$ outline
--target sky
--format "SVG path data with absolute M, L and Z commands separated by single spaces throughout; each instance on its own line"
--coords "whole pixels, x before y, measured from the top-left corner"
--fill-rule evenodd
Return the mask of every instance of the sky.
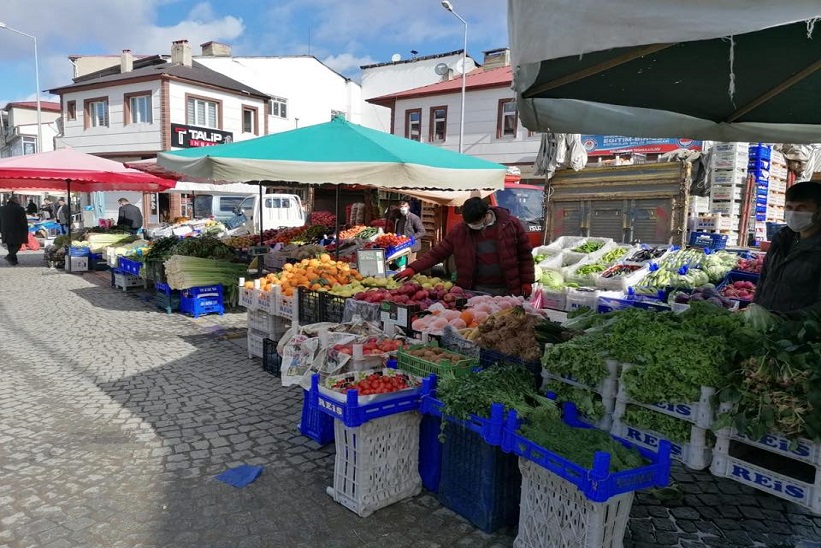
M 9 27 L 37 37 L 41 91 L 71 83 L 72 69 L 68 55 L 119 54 L 125 48 L 136 54 L 170 54 L 172 40 L 188 39 L 196 56 L 200 52 L 199 44 L 212 40 L 230 44 L 235 56 L 312 54 L 335 70 L 355 79 L 360 75 L 359 65 L 387 62 L 397 53 L 407 60 L 415 49 L 420 56 L 462 49 L 464 26 L 457 18 L 442 7 L 440 0 L 215 0 L 200 2 L 181 0 L 0 0 L 0 21 Z M 11 101 L 33 100 L 35 96 L 34 40 L 0 28 L 0 109 Z M 481 63 L 482 51 L 507 46 L 506 0 L 452 0 L 453 9 L 468 22 L 468 53 Z M 40 100 L 59 100 L 54 96 L 43 93 Z

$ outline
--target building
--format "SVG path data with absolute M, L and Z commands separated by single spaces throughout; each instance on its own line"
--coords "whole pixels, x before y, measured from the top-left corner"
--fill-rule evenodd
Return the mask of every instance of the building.
M 155 157 L 158 152 L 182 148 L 205 146 L 253 138 L 267 133 L 271 96 L 206 67 L 194 60 L 188 41 L 182 40 L 173 43 L 170 57 L 155 55 L 135 60 L 129 49 L 122 52 L 119 64 L 77 77 L 72 84 L 49 90 L 59 96 L 63 117 L 63 134 L 57 138 L 58 147 L 70 146 L 78 150 L 121 161 L 130 161 Z M 180 195 L 125 195 L 134 203 L 141 203 L 147 224 L 159 222 L 161 216 L 172 218 L 180 215 L 183 209 Z M 103 193 L 91 200 L 100 218 L 115 217 L 117 195 Z
M 362 124 L 368 127 L 391 133 L 391 112 L 389 108 L 367 101 L 385 95 L 432 84 L 449 79 L 462 72 L 463 49 L 449 52 L 419 57 L 415 55 L 410 59 L 402 60 L 399 54 L 395 54 L 391 62 L 361 66 L 361 78 L 362 96 L 365 101 L 362 110 Z M 470 72 L 476 68 L 476 63 L 470 56 L 466 56 L 465 69 Z
M 327 122 L 335 115 L 342 114 L 348 121 L 361 124 L 362 94 L 360 85 L 326 66 L 312 55 L 277 56 L 232 56 L 230 45 L 213 42 L 201 44 L 201 55 L 193 57 L 196 63 L 263 92 L 271 96 L 266 134 L 275 133 Z
M 0 157 L 6 157 L 50 151 L 54 150 L 54 139 L 58 132 L 59 120 L 61 116 L 60 103 L 40 100 L 42 139 L 42 150 L 38 150 L 37 144 L 38 132 L 36 101 L 12 102 L 7 104 L 4 110 L 0 111 Z
M 519 121 L 512 81 L 509 50 L 505 48 L 484 52 L 484 65 L 465 73 L 465 111 L 463 152 L 499 163 L 520 168 L 523 180 L 533 178 L 533 165 L 540 146 L 540 134 L 525 129 Z M 443 80 L 435 83 L 367 99 L 369 103 L 390 109 L 391 133 L 457 151 L 459 150 L 462 76 L 448 72 Z

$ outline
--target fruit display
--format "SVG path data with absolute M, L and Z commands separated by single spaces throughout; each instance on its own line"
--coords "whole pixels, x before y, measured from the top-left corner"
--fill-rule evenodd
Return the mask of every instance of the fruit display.
M 356 237 L 364 230 L 368 227 L 361 225 L 357 225 L 347 229 L 339 232 L 339 239 L 341 240 L 348 239 L 352 239 Z
M 405 345 L 402 340 L 372 337 L 362 343 L 364 356 L 382 355 L 394 353 Z M 343 354 L 354 355 L 353 347 L 355 343 L 335 344 L 332 348 L 338 352 Z
M 295 264 L 288 263 L 284 265 L 283 271 L 278 274 L 269 274 L 262 278 L 261 289 L 265 291 L 272 291 L 276 285 L 280 287 L 284 296 L 292 296 L 298 287 L 321 291 L 327 291 L 337 286 L 343 286 L 349 284 L 354 280 L 359 281 L 363 280 L 361 274 L 342 261 L 333 261 L 328 254 L 321 254 L 319 258 L 309 259 L 304 259 Z M 244 283 L 246 288 L 253 288 L 254 281 Z
M 764 254 L 760 254 L 748 259 L 740 258 L 735 266 L 735 270 L 759 274 L 763 267 L 765 256 Z
M 234 236 L 225 238 L 222 240 L 224 244 L 235 249 L 241 250 L 246 249 L 253 245 L 257 245 L 254 241 L 259 239 L 258 235 L 255 239 L 252 235 L 245 235 L 243 236 Z
M 446 366 L 452 366 L 464 361 L 467 357 L 432 345 L 430 346 L 425 346 L 412 348 L 403 350 L 408 355 L 422 359 L 428 362 Z
M 309 224 L 324 227 L 334 227 L 336 223 L 336 216 L 330 212 L 324 211 L 313 211 L 309 217 Z
M 411 376 L 403 372 L 392 370 L 386 370 L 360 374 L 353 373 L 338 379 L 331 380 L 329 388 L 334 391 L 344 394 L 352 390 L 356 390 L 359 396 L 366 396 L 390 393 L 416 387 L 419 383 Z
M 395 248 L 410 241 L 410 238 L 406 237 L 406 236 L 389 233 L 378 236 L 374 242 L 367 247 L 372 248 L 382 248 L 386 249 L 391 248 Z
M 445 326 L 449 325 L 458 330 L 477 327 L 479 322 L 484 321 L 489 315 L 484 312 L 474 312 L 467 310 L 462 311 L 433 306 L 430 310 L 431 313 L 418 318 L 412 322 L 411 327 L 415 331 L 428 333 L 434 335 L 442 335 Z
M 755 283 L 748 281 L 736 281 L 732 282 L 728 282 L 720 291 L 723 296 L 744 301 L 752 301 L 755 295 L 756 287 Z
M 394 289 L 387 289 L 383 288 L 360 292 L 353 297 L 357 300 L 373 303 L 390 302 L 406 305 L 419 305 L 422 310 L 429 308 L 434 302 L 438 301 L 446 308 L 454 308 L 458 299 L 466 297 L 462 289 L 455 285 L 447 290 L 443 284 L 438 284 L 430 289 L 424 289 L 421 285 L 411 282 L 406 282 Z
M 376 277 L 370 276 L 362 279 L 361 283 L 365 288 L 388 289 L 395 289 L 403 285 L 398 281 L 391 277 Z
M 355 238 L 362 240 L 373 238 L 375 236 L 379 233 L 379 228 L 375 227 L 367 227 L 357 234 Z

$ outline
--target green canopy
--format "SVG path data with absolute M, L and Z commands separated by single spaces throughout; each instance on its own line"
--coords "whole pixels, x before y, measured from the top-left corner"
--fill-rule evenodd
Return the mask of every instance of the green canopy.
M 208 179 L 216 182 L 281 180 L 310 184 L 357 184 L 389 189 L 494 190 L 503 189 L 506 167 L 502 165 L 357 125 L 338 117 L 329 122 L 235 143 L 163 153 L 158 156 L 157 163 L 164 168 L 198 179 Z

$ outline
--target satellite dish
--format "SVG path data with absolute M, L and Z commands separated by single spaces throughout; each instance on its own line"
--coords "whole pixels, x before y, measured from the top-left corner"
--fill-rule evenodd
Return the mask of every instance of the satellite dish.
M 396 53 L 392 55 L 391 60 L 393 63 L 397 62 L 401 60 L 401 55 L 398 53 Z
M 458 62 L 454 65 L 454 69 L 453 69 L 456 74 L 461 74 L 465 72 L 465 65 L 464 61 L 461 59 L 457 61 Z
M 436 74 L 442 76 L 448 73 L 449 69 L 449 67 L 444 63 L 439 63 L 435 66 L 434 70 Z

